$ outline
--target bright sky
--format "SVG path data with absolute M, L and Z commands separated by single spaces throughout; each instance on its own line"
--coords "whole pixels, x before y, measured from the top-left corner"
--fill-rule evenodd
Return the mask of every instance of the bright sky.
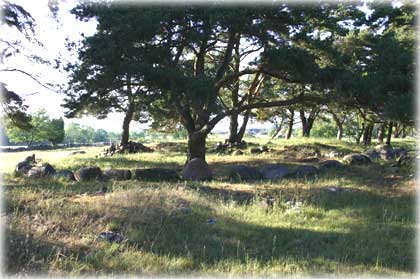
M 71 41 L 80 40 L 82 31 L 87 37 L 95 32 L 96 22 L 79 22 L 74 16 L 69 13 L 69 10 L 76 5 L 77 1 L 67 0 L 60 1 L 59 10 L 59 24 L 52 18 L 51 13 L 47 5 L 48 0 L 39 0 L 35 1 L 15 0 L 12 2 L 21 5 L 33 16 L 36 22 L 35 35 L 38 40 L 44 44 L 43 48 L 34 46 L 33 44 L 27 44 L 21 34 L 15 30 L 3 26 L 0 37 L 10 40 L 21 40 L 22 44 L 29 49 L 44 58 L 51 59 L 57 58 L 60 54 L 66 59 L 75 59 L 75 57 L 71 57 L 65 47 L 66 37 Z M 62 105 L 64 96 L 46 89 L 39 85 L 31 79 L 21 74 L 8 72 L 2 72 L 2 78 L 8 86 L 9 89 L 14 91 L 24 97 L 26 104 L 29 105 L 29 112 L 34 112 L 41 108 L 45 108 L 52 117 L 57 117 L 64 116 Z M 51 82 L 65 84 L 67 79 L 66 74 L 45 65 L 41 65 L 30 63 L 21 55 L 17 55 L 6 62 L 2 67 L 21 69 L 38 76 L 41 81 L 45 83 Z M 86 116 L 81 119 L 64 119 L 66 124 L 73 123 L 77 123 L 91 126 L 97 129 L 101 128 L 110 131 L 120 132 L 123 118 L 123 114 L 114 113 L 109 115 L 107 119 L 99 120 L 94 117 L 90 117 Z M 227 131 L 229 123 L 227 117 L 216 126 L 215 131 L 223 130 Z M 132 122 L 131 126 L 131 130 L 138 130 L 146 127 L 149 125 Z M 263 125 L 257 122 L 248 124 L 248 128 L 259 128 L 263 127 L 268 128 L 270 124 Z

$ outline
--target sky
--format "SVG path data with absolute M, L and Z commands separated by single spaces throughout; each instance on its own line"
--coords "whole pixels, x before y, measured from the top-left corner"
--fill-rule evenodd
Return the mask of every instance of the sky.
M 96 27 L 96 21 L 86 22 L 78 21 L 69 11 L 78 2 L 70 0 L 59 1 L 59 5 L 58 22 L 53 18 L 47 4 L 49 0 L 39 0 L 35 1 L 23 0 L 15 0 L 12 2 L 21 5 L 32 15 L 36 22 L 35 33 L 35 37 L 45 45 L 41 47 L 27 42 L 21 34 L 15 30 L 2 26 L 0 37 L 9 40 L 20 40 L 22 44 L 29 51 L 51 60 L 61 56 L 64 61 L 73 61 L 77 57 L 69 53 L 65 47 L 66 38 L 72 41 L 77 41 L 81 39 L 81 32 L 86 36 L 92 35 L 95 31 Z M 1 78 L 7 85 L 9 90 L 15 91 L 25 99 L 25 103 L 29 106 L 28 112 L 34 112 L 42 108 L 46 109 L 49 115 L 54 118 L 63 117 L 66 125 L 70 123 L 77 123 L 91 126 L 96 129 L 104 129 L 108 131 L 120 132 L 124 115 L 120 113 L 111 113 L 106 119 L 100 120 L 88 115 L 78 119 L 68 119 L 64 118 L 64 108 L 61 107 L 64 97 L 62 94 L 47 89 L 41 86 L 28 77 L 19 73 L 7 72 L 1 72 Z M 49 66 L 30 63 L 25 59 L 23 55 L 18 55 L 6 61 L 1 67 L 4 68 L 15 68 L 22 69 L 35 75 L 44 83 L 58 83 L 65 84 L 67 80 L 67 74 L 53 69 Z M 228 131 L 229 122 L 227 117 L 215 127 L 214 131 Z M 251 122 L 247 127 L 248 129 L 255 128 L 270 128 L 272 124 L 266 123 Z M 132 121 L 130 128 L 133 131 L 148 128 L 148 124 L 142 124 Z

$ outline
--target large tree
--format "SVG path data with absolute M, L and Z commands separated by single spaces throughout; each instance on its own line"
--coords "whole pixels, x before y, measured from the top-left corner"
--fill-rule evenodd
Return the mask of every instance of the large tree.
M 241 9 L 212 5 L 208 7 L 189 6 L 161 7 L 118 6 L 111 3 L 103 4 L 85 3 L 78 6 L 73 12 L 81 19 L 95 17 L 98 21 L 98 32 L 94 35 L 102 38 L 95 43 L 104 46 L 121 38 L 131 51 L 124 54 L 123 59 L 131 62 L 132 71 L 138 75 L 138 79 L 153 96 L 153 101 L 148 109 L 151 114 L 158 114 L 181 123 L 188 132 L 188 159 L 196 157 L 205 158 L 205 144 L 207 135 L 219 121 L 225 117 L 256 108 L 266 107 L 287 106 L 309 99 L 303 92 L 295 96 L 288 94 L 278 94 L 277 99 L 264 99 L 263 96 L 254 102 L 245 102 L 253 91 L 249 90 L 245 92 L 241 103 L 229 105 L 223 102 L 222 89 L 231 88 L 238 78 L 248 75 L 270 76 L 290 83 L 309 84 L 320 86 L 334 83 L 334 65 L 321 65 L 317 62 L 318 54 L 302 43 L 313 41 L 315 31 L 325 28 L 334 28 L 339 31 L 337 21 L 345 19 L 345 5 L 337 6 L 326 4 L 317 7 L 281 5 L 259 8 L 240 7 Z M 239 38 L 239 43 L 262 49 L 261 53 L 252 61 L 238 71 L 229 71 Z M 94 74 L 102 70 L 93 59 L 87 59 Z M 353 6 L 349 4 L 350 10 L 354 10 Z

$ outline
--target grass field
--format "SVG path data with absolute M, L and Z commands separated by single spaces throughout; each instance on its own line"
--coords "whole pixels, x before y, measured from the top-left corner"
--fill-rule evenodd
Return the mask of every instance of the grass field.
M 6 222 L 6 271 L 13 274 L 44 273 L 55 275 L 161 273 L 180 274 L 235 275 L 239 274 L 260 275 L 314 275 L 327 273 L 334 275 L 364 274 L 375 275 L 412 275 L 415 271 L 415 249 L 416 219 L 415 215 L 416 185 L 413 169 L 394 170 L 391 162 L 378 161 L 368 166 L 348 166 L 344 169 L 322 173 L 311 179 L 290 178 L 272 182 L 268 181 L 241 182 L 227 180 L 226 171 L 230 165 L 241 163 L 254 166 L 270 163 L 301 164 L 295 159 L 305 155 L 305 151 L 315 147 L 323 151 L 336 150 L 347 153 L 363 151 L 362 146 L 331 140 L 309 139 L 277 140 L 267 145 L 274 151 L 267 154 L 234 156 L 209 153 L 206 158 L 216 175 L 214 180 L 209 182 L 148 182 L 144 181 L 68 182 L 52 178 L 35 180 L 12 175 L 15 164 L 33 153 L 56 168 L 75 170 L 83 166 L 98 166 L 102 168 L 136 168 L 163 167 L 181 170 L 185 160 L 185 141 L 168 144 L 149 144 L 159 148 L 158 152 L 94 158 L 102 148 L 82 148 L 87 154 L 70 156 L 71 149 L 48 151 L 1 153 L 4 193 L 4 207 L 1 220 Z M 99 233 L 107 230 L 121 231 L 127 240 L 122 243 L 111 243 L 98 238 Z M 274 207 L 269 211 L 262 202 L 267 194 L 276 197 Z M 394 143 L 415 149 L 415 141 L 406 140 Z M 325 186 L 344 187 L 347 191 L 327 192 Z M 297 145 L 295 153 L 287 153 L 286 145 Z M 104 195 L 94 194 L 104 186 L 110 190 Z M 182 210 L 186 205 L 191 211 Z M 208 224 L 210 218 L 216 222 Z M 209 148 L 215 143 L 210 141 Z

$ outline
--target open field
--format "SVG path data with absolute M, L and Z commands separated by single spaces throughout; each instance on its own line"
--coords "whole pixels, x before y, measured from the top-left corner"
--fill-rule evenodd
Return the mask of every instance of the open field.
M 377 161 L 367 166 L 347 166 L 343 169 L 324 172 L 310 179 L 289 178 L 278 181 L 231 181 L 226 176 L 229 166 L 236 164 L 259 166 L 268 163 L 282 163 L 292 166 L 303 164 L 297 161 L 300 155 L 304 156 L 306 150 L 316 147 L 323 153 L 334 150 L 346 153 L 363 151 L 363 147 L 349 143 L 318 139 L 277 140 L 267 145 L 272 151 L 266 154 L 220 155 L 209 152 L 206 159 L 215 173 L 215 179 L 208 182 L 150 182 L 134 180 L 120 181 L 67 182 L 53 178 L 36 180 L 13 176 L 15 164 L 33 153 L 58 169 L 69 169 L 74 171 L 83 166 L 98 166 L 102 168 L 138 168 L 163 167 L 181 171 L 185 161 L 186 142 L 148 144 L 160 150 L 155 152 L 94 158 L 103 148 L 80 148 L 88 154 L 69 155 L 74 149 L 5 153 L 1 154 L 4 191 L 4 210 L 1 221 L 7 222 L 6 231 L 7 256 L 6 267 L 8 273 L 44 273 L 59 275 L 142 273 L 147 274 L 169 273 L 174 274 L 247 274 L 256 275 L 279 274 L 342 274 L 411 275 L 415 270 L 415 247 L 414 243 L 416 228 L 415 207 L 416 185 L 413 169 L 391 169 L 392 162 Z M 127 240 L 121 243 L 111 243 L 98 238 L 99 233 L 108 230 L 120 231 Z M 276 198 L 273 208 L 268 210 L 263 201 L 268 194 Z M 393 146 L 404 146 L 415 149 L 414 140 L 396 141 Z M 346 191 L 332 192 L 325 190 L 327 186 L 343 187 Z M 297 146 L 295 153 L 287 153 L 286 145 Z M 101 195 L 95 193 L 105 186 L 109 191 Z M 214 141 L 207 143 L 210 151 Z

